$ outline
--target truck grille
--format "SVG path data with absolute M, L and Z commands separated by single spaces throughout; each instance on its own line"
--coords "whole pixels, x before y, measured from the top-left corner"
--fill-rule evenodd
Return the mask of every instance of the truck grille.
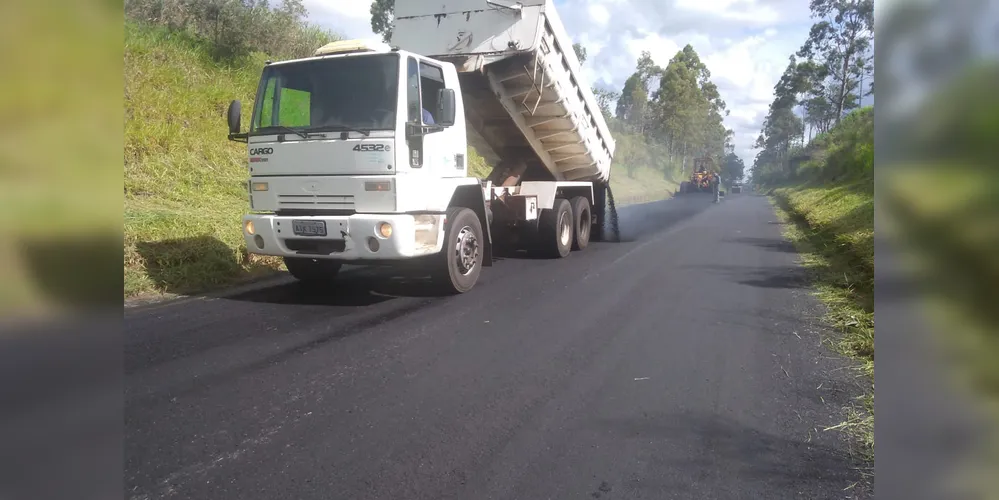
M 354 195 L 278 195 L 278 200 L 279 208 L 284 209 L 324 209 L 347 210 L 353 211 L 355 207 Z

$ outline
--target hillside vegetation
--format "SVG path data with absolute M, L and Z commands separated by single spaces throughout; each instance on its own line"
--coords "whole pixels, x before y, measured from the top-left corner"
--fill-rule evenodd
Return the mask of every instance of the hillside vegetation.
M 257 52 L 226 63 L 213 59 L 211 44 L 186 32 L 126 23 L 124 61 L 125 90 L 124 200 L 124 292 L 126 297 L 153 291 L 181 292 L 222 284 L 273 266 L 273 262 L 251 260 L 243 250 L 238 217 L 247 209 L 245 150 L 225 139 L 225 110 L 230 99 L 252 100 L 257 78 L 266 56 Z
M 880 180 L 878 202 L 886 213 L 879 230 L 889 235 L 911 281 L 905 292 L 919 299 L 919 311 L 925 313 L 939 345 L 946 354 L 953 377 L 962 382 L 994 418 L 990 436 L 983 434 L 981 440 L 991 439 L 991 453 L 985 466 L 991 482 L 981 486 L 999 492 L 995 470 L 999 469 L 999 362 L 999 309 L 995 308 L 999 278 L 999 169 L 995 169 L 999 143 L 999 97 L 994 90 L 999 79 L 999 60 L 972 63 L 929 94 L 923 104 L 888 124 L 887 150 L 898 151 Z M 933 22 L 928 11 L 921 11 L 922 22 Z
M 120 153 L 120 99 L 114 90 L 119 83 L 119 61 L 114 52 L 121 42 L 113 5 L 105 2 L 67 2 L 58 6 L 43 2 L 6 2 L 4 6 L 0 43 L 4 48 L 4 79 L 0 108 L 5 123 L 0 142 L 0 210 L 4 215 L 4 233 L 0 241 L 0 315 L 10 327 L 3 331 L 16 335 L 20 329 L 14 324 L 29 319 L 48 321 L 67 313 L 78 327 L 81 320 L 74 314 L 97 307 L 107 307 L 114 299 L 114 256 L 121 237 L 119 204 L 111 190 L 118 175 L 113 164 Z
M 793 174 L 779 180 L 773 176 L 757 182 L 769 188 L 782 219 L 789 223 L 784 232 L 797 246 L 802 262 L 812 277 L 817 295 L 827 307 L 827 321 L 842 334 L 836 339 L 828 339 L 837 350 L 859 360 L 862 375 L 870 380 L 865 384 L 869 389 L 862 402 L 847 410 L 845 427 L 859 438 L 863 455 L 873 458 L 874 289 L 874 245 L 873 108 L 865 108 L 854 112 L 828 132 L 819 136 L 789 161 L 798 164 Z
M 249 209 L 246 192 L 247 166 L 244 146 L 226 140 L 225 113 L 230 99 L 242 99 L 247 110 L 253 101 L 256 84 L 265 61 L 271 56 L 243 44 L 221 50 L 212 38 L 191 27 L 181 29 L 164 24 L 128 20 L 124 30 L 125 123 L 124 166 L 124 298 L 163 293 L 193 293 L 236 283 L 280 270 L 280 260 L 247 254 L 238 220 Z M 632 152 L 643 145 L 617 135 L 621 160 L 615 162 L 612 188 L 619 205 L 665 198 L 675 190 L 676 183 L 653 165 L 642 165 Z M 481 178 L 489 174 L 490 166 L 473 150 L 469 151 L 469 174 Z M 287 53 L 296 54 L 296 44 Z
M 954 487 L 952 497 L 990 498 L 999 490 L 999 392 L 999 309 L 995 308 L 999 278 L 999 170 L 996 166 L 999 155 L 999 61 L 989 45 L 977 44 L 978 27 L 992 19 L 976 10 L 973 21 L 946 2 L 902 2 L 880 14 L 879 47 L 897 70 L 885 70 L 879 91 L 894 105 L 905 101 L 906 89 L 916 83 L 924 88 L 921 98 L 891 114 L 878 117 L 878 220 L 880 263 L 893 262 L 903 286 L 885 286 L 878 297 L 906 308 L 905 313 L 919 325 L 920 332 L 885 328 L 897 341 L 918 333 L 929 333 L 935 364 L 929 368 L 948 384 L 956 384 L 961 398 L 954 407 L 981 415 L 975 428 L 976 453 L 957 460 L 946 480 Z M 930 428 L 920 434 L 924 442 L 935 436 Z M 881 325 L 901 326 L 898 319 Z M 946 46 L 965 50 L 934 50 Z M 930 38 L 925 35 L 931 30 L 940 35 Z M 933 400 L 936 391 L 929 392 L 926 399 Z
M 774 91 L 774 97 L 755 146 L 760 150 L 752 167 L 752 182 L 772 195 L 780 216 L 786 221 L 786 236 L 796 243 L 803 263 L 814 279 L 818 297 L 827 305 L 827 320 L 841 332 L 837 339 L 828 339 L 840 352 L 858 359 L 865 392 L 861 403 L 846 409 L 846 421 L 839 426 L 859 438 L 860 454 L 873 460 L 874 272 L 874 107 L 860 108 L 863 97 L 873 95 L 873 0 L 849 2 L 815 0 L 809 5 L 815 22 L 801 48 L 791 58 Z

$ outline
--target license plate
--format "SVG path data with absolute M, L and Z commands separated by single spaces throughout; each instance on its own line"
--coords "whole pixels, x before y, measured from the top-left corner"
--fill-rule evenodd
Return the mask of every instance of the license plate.
M 326 221 L 316 220 L 292 220 L 293 234 L 300 236 L 318 236 L 322 237 L 327 236 Z

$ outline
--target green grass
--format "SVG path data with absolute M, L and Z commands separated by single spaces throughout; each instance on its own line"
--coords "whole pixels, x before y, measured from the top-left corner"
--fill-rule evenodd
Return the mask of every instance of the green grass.
M 946 384 L 958 389 L 984 417 L 992 419 L 992 425 L 983 429 L 978 438 L 981 454 L 960 464 L 958 480 L 969 490 L 994 496 L 999 489 L 999 478 L 994 474 L 999 466 L 999 368 L 999 313 L 995 306 L 995 285 L 999 280 L 999 172 L 976 159 L 937 158 L 917 164 L 910 163 L 893 166 L 880 181 L 878 202 L 885 214 L 878 228 L 892 241 L 896 255 L 908 281 L 905 300 L 923 316 L 941 361 Z
M 896 168 L 896 173 L 886 177 L 885 188 L 881 197 L 886 208 L 891 238 L 903 248 L 910 264 L 909 274 L 916 280 L 921 299 L 928 305 L 940 335 L 940 344 L 951 354 L 955 372 L 999 414 L 999 343 L 995 325 L 999 324 L 999 312 L 995 307 L 995 283 L 999 282 L 999 175 L 992 169 L 953 161 L 948 163 Z
M 274 259 L 249 259 L 244 248 L 238 220 L 247 209 L 245 149 L 226 139 L 225 113 L 230 100 L 237 99 L 250 104 L 266 56 L 262 53 L 228 63 L 213 60 L 207 43 L 182 33 L 126 23 L 124 60 L 125 92 L 124 199 L 124 294 L 126 298 L 149 294 L 193 292 L 244 280 L 279 267 Z
M 874 393 L 873 380 L 874 358 L 874 217 L 873 136 L 873 110 L 866 108 L 852 114 L 829 133 L 813 141 L 799 157 L 801 161 L 794 176 L 781 182 L 770 192 L 779 217 L 785 222 L 785 236 L 794 243 L 814 284 L 815 294 L 826 307 L 826 320 L 839 334 L 827 340 L 835 350 L 858 361 L 857 374 L 868 388 L 855 404 L 843 410 L 845 421 L 833 428 L 844 430 L 855 438 L 858 454 L 872 461 L 874 454 Z
M 114 301 L 116 253 L 121 239 L 119 203 L 112 189 L 119 174 L 114 164 L 120 156 L 120 97 L 115 90 L 120 81 L 120 59 L 113 54 L 121 42 L 116 29 L 120 17 L 109 3 L 73 2 L 55 7 L 42 1 L 9 3 L 0 24 L 0 46 L 31 48 L 27 50 L 5 50 L 4 64 L 5 78 L 0 108 L 6 122 L 0 140 L 0 208 L 4 216 L 4 236 L 0 241 L 0 317 L 45 317 Z
M 253 279 L 278 271 L 282 266 L 279 259 L 263 258 L 246 253 L 239 220 L 249 208 L 246 191 L 247 169 L 244 145 L 227 141 L 226 110 L 231 99 L 241 99 L 245 110 L 251 110 L 260 73 L 268 56 L 257 52 L 237 60 L 223 61 L 214 58 L 210 44 L 189 34 L 125 22 L 124 35 L 124 299 L 148 296 L 197 293 Z M 611 186 L 619 205 L 667 197 L 676 186 L 650 168 L 636 168 L 632 179 L 623 172 L 616 172 Z M 282 126 L 308 122 L 307 96 L 282 91 Z M 469 175 L 485 179 L 491 170 L 484 157 L 469 148 Z
M 859 360 L 858 375 L 870 380 L 869 390 L 865 392 L 857 403 L 845 410 L 846 421 L 836 427 L 851 433 L 859 445 L 857 450 L 861 456 L 872 460 L 874 451 L 874 395 L 873 380 L 874 358 L 874 315 L 873 180 L 835 186 L 798 186 L 778 188 L 773 192 L 778 215 L 785 223 L 785 236 L 796 245 L 802 263 L 814 283 L 815 294 L 826 307 L 826 320 L 840 335 L 827 340 L 836 351 Z

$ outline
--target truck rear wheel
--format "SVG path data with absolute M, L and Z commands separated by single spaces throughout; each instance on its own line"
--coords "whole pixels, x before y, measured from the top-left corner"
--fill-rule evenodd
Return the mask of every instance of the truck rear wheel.
M 538 218 L 538 239 L 534 247 L 534 253 L 552 258 L 563 258 L 568 256 L 572 248 L 574 232 L 573 213 L 569 201 L 563 198 L 555 198 L 552 209 L 542 209 Z
M 592 220 L 589 200 L 583 196 L 573 197 L 570 203 L 572 208 L 572 212 L 574 224 L 574 240 L 572 246 L 572 250 L 582 250 L 586 248 L 590 239 Z
M 465 293 L 473 288 L 477 281 L 481 272 L 485 245 L 481 223 L 478 217 L 471 209 L 463 207 L 452 207 L 447 210 L 443 249 L 437 257 L 433 275 L 433 279 L 443 292 L 449 294 Z
M 290 274 L 295 278 L 300 281 L 308 283 L 327 283 L 334 280 L 342 266 L 341 262 L 323 259 L 317 259 L 305 257 L 284 257 L 284 262 Z

